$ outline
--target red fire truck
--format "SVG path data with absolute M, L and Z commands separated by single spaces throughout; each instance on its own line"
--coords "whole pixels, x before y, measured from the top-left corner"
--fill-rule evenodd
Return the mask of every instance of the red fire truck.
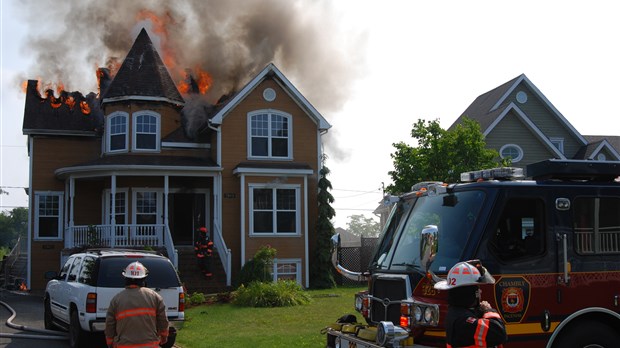
M 505 323 L 508 336 L 506 348 L 521 347 L 620 347 L 620 162 L 548 160 L 527 166 L 528 180 L 524 180 L 521 168 L 503 168 L 463 173 L 459 184 L 422 183 L 415 186 L 411 192 L 398 197 L 386 197 L 386 202 L 395 202 L 367 271 L 354 273 L 341 266 L 338 259 L 339 237 L 334 235 L 333 263 L 344 277 L 368 282 L 368 289 L 355 295 L 355 307 L 366 323 L 333 323 L 327 330 L 327 347 L 445 347 L 444 321 L 447 311 L 447 292 L 434 289 L 433 284 L 442 278 L 456 262 L 478 258 L 496 280 L 495 284 L 481 285 L 482 299 L 488 301 L 498 311 Z

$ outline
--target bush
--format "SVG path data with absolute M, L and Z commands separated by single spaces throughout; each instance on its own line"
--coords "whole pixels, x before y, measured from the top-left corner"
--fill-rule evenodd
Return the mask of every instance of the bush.
M 256 253 L 253 258 L 245 263 L 240 272 L 238 281 L 239 285 L 248 285 L 252 282 L 268 282 L 272 281 L 273 277 L 270 267 L 276 255 L 276 250 L 270 246 L 262 246 Z
M 196 292 L 192 294 L 191 294 L 188 299 L 189 305 L 199 305 L 205 303 L 206 299 L 205 294 Z
M 281 281 L 268 283 L 260 282 L 252 282 L 245 286 L 240 286 L 235 293 L 233 304 L 241 306 L 256 307 L 285 307 L 308 304 L 311 300 L 309 295 L 305 293 L 301 286 L 294 281 Z

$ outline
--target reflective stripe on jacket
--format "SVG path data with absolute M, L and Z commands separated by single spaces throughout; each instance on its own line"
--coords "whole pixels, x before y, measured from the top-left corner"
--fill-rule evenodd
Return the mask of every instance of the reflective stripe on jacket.
M 505 326 L 500 316 L 497 312 L 487 312 L 481 315 L 472 309 L 456 307 L 449 307 L 446 319 L 447 348 L 492 347 L 502 347 L 502 343 L 506 341 L 506 333 Z
M 156 292 L 148 288 L 143 287 L 131 286 L 117 294 L 111 301 L 107 311 L 105 333 L 107 346 L 112 345 L 117 348 L 142 348 L 159 347 L 159 344 L 161 336 L 168 336 L 168 322 L 165 310 L 165 305 L 161 296 Z

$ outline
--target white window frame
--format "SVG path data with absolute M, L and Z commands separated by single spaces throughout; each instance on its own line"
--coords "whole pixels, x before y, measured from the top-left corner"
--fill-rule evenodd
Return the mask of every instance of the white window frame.
M 106 189 L 105 191 L 104 208 L 105 206 L 104 215 L 104 220 L 106 224 L 111 224 L 111 218 L 113 213 L 111 210 L 111 198 L 112 193 L 110 189 Z M 129 224 L 129 216 L 128 212 L 129 202 L 129 190 L 126 188 L 116 188 L 116 194 L 124 194 L 125 207 L 124 212 L 120 213 L 114 213 L 114 215 L 125 215 L 125 224 Z M 115 210 L 119 207 L 115 205 Z M 116 225 L 120 222 L 116 221 Z
M 135 188 L 132 192 L 132 221 L 134 225 L 138 225 L 137 219 L 138 213 L 138 207 L 137 202 L 139 193 L 156 193 L 156 211 L 153 215 L 157 218 L 155 220 L 155 224 L 162 224 L 162 215 L 163 197 L 161 189 L 143 188 Z
M 161 115 L 153 111 L 147 110 L 142 110 L 144 111 L 139 111 L 132 114 L 132 151 L 139 152 L 160 152 L 161 134 Z M 151 117 L 155 117 L 155 126 L 156 128 L 154 133 L 146 132 L 138 132 L 138 119 L 144 116 Z M 155 148 L 138 148 L 138 134 L 155 134 Z
M 249 184 L 249 199 L 248 203 L 249 207 L 249 222 L 250 236 L 257 237 L 266 237 L 283 236 L 288 237 L 301 235 L 301 185 L 291 185 L 255 184 Z M 273 228 L 272 232 L 254 232 L 254 189 L 271 189 L 274 204 L 272 208 L 273 220 Z M 277 198 L 276 193 L 278 189 L 291 189 L 295 190 L 295 232 L 291 233 L 277 232 Z
M 558 137 L 552 137 L 548 139 L 550 140 L 550 141 L 563 155 L 564 153 L 564 138 Z
M 271 109 L 254 110 L 247 114 L 247 149 L 248 159 L 259 159 L 282 160 L 289 160 L 293 159 L 293 119 L 291 114 L 282 111 Z M 254 136 L 252 134 L 252 121 L 253 117 L 264 114 L 268 115 L 268 133 L 266 137 L 267 139 L 267 156 L 262 156 L 252 155 L 252 140 Z M 272 118 L 275 116 L 279 116 L 287 119 L 287 156 L 272 156 L 272 141 L 276 138 L 284 138 L 282 137 L 277 137 L 272 134 Z
M 128 152 L 129 132 L 129 113 L 117 111 L 112 113 L 106 117 L 106 153 Z M 123 133 L 116 133 L 112 134 L 112 120 L 123 116 L 124 120 L 125 132 Z M 124 133 L 125 139 L 124 147 L 121 149 L 114 149 L 116 150 L 111 149 L 112 142 L 111 139 L 113 135 L 119 135 Z
M 301 269 L 302 267 L 302 263 L 301 259 L 297 258 L 277 258 L 273 260 L 273 268 L 272 272 L 273 276 L 273 281 L 275 282 L 279 280 L 278 265 L 289 264 L 295 264 L 295 279 L 297 283 L 301 285 L 302 279 Z M 285 273 L 282 275 L 289 275 L 293 273 Z
M 34 203 L 35 214 L 34 227 L 35 230 L 34 237 L 35 240 L 62 240 L 63 223 L 64 193 L 57 191 L 49 191 L 45 192 L 35 192 Z M 40 221 L 39 223 L 41 217 L 45 217 L 48 215 L 41 216 L 39 208 L 41 197 L 47 197 L 49 196 L 58 197 L 58 209 L 56 218 L 58 226 L 57 235 L 55 236 L 40 236 L 39 232 L 40 226 Z M 53 217 L 55 215 L 49 215 Z
M 503 159 L 505 158 L 502 153 L 506 148 L 510 147 L 514 148 L 518 151 L 518 155 L 517 158 L 512 158 L 511 161 L 512 163 L 516 163 L 522 160 L 524 156 L 524 153 L 521 147 L 515 144 L 505 144 L 500 148 L 499 153 L 500 157 Z

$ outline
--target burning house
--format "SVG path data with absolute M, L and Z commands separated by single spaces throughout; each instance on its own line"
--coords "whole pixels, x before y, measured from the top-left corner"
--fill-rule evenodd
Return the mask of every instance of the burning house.
M 273 267 L 274 279 L 295 279 L 303 286 L 309 286 L 309 266 L 317 209 L 316 195 L 322 156 L 321 138 L 331 126 L 274 64 L 269 64 L 241 88 L 223 97 L 212 106 L 199 96 L 211 82 L 209 75 L 194 71 L 183 83 L 175 83 L 146 31 L 142 29 L 113 77 L 104 68 L 98 71 L 100 94 L 59 91 L 40 92 L 37 80 L 27 82 L 23 132 L 28 138 L 30 165 L 28 287 L 35 290 L 45 288 L 45 271 L 57 270 L 70 253 L 85 247 L 138 248 L 161 249 L 176 264 L 188 289 L 214 290 L 230 286 L 243 265 L 261 246 L 270 245 L 278 250 L 278 257 Z M 198 276 L 192 252 L 197 228 L 207 226 L 209 236 L 215 245 L 215 278 L 207 281 Z

